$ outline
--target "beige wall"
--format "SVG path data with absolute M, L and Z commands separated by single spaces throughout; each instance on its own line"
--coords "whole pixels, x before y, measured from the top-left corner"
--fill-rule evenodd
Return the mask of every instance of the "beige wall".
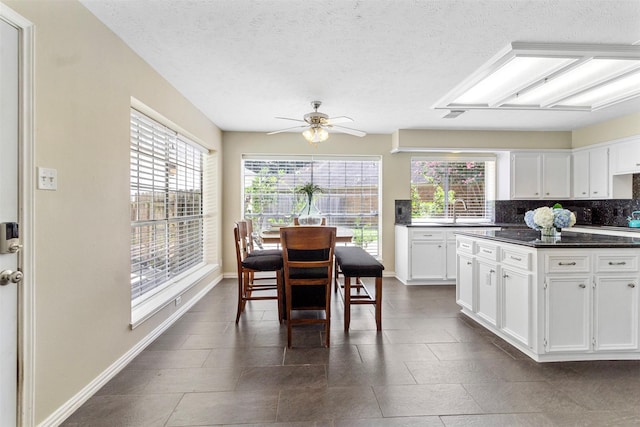
M 189 103 L 78 2 L 70 0 L 44 1 L 10 1 L 6 4 L 34 24 L 36 33 L 35 106 L 35 165 L 58 169 L 58 191 L 35 191 L 35 271 L 26 273 L 35 276 L 36 321 L 35 326 L 35 422 L 40 423 L 61 407 L 171 315 L 176 307 L 170 306 L 135 330 L 130 330 L 130 284 L 129 145 L 129 106 L 133 96 L 190 132 L 219 154 L 221 137 L 220 130 Z M 200 289 L 215 278 L 215 273 L 182 297 L 184 305 Z
M 393 136 L 393 150 L 430 149 L 461 149 L 465 150 L 482 149 L 508 150 L 519 149 L 571 149 L 571 132 L 542 132 L 499 131 L 457 130 L 408 130 L 402 129 L 395 132 Z
M 572 148 L 577 148 L 636 135 L 640 135 L 640 113 L 636 113 L 601 123 L 572 131 Z

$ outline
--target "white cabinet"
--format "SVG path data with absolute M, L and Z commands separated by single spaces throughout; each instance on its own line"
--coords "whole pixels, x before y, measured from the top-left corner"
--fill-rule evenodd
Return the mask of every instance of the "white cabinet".
M 471 311 L 475 311 L 474 302 L 474 291 L 475 267 L 474 256 L 463 254 L 459 254 L 458 257 L 457 283 L 456 294 L 457 304 Z
M 501 299 L 501 320 L 500 324 L 502 331 L 516 339 L 526 346 L 530 345 L 531 293 L 531 274 L 515 268 L 507 266 L 503 264 L 501 268 L 500 279 Z
M 637 136 L 623 142 L 618 143 L 611 145 L 612 165 L 612 174 L 628 174 L 640 172 L 640 136 Z
M 559 153 L 546 153 L 542 154 L 542 160 L 543 164 L 542 171 L 542 198 L 549 199 L 570 198 L 570 177 L 571 169 L 569 152 L 561 152 Z
M 577 199 L 585 199 L 590 198 L 590 181 L 589 174 L 590 170 L 589 161 L 589 151 L 584 150 L 572 153 L 572 189 L 573 197 Z
M 537 153 L 517 153 L 512 155 L 511 174 L 512 192 L 511 199 L 537 199 L 541 198 L 542 190 L 542 180 L 541 182 L 542 171 L 541 154 Z
M 447 232 L 446 241 L 446 268 L 445 275 L 446 279 L 455 280 L 457 276 L 456 249 L 457 251 L 455 234 L 452 232 Z
M 551 276 L 547 278 L 545 285 L 545 329 L 544 344 L 546 352 L 585 352 L 590 350 L 590 316 L 591 306 L 590 279 L 588 275 L 582 276 L 568 275 L 570 276 Z
M 601 360 L 640 359 L 640 248 L 537 248 L 501 242 L 494 239 L 464 235 L 457 238 L 458 279 L 456 297 L 463 313 L 537 361 Z
M 594 345 L 596 351 L 617 350 L 634 350 L 638 348 L 638 276 L 621 277 L 611 276 L 597 276 L 594 291 Z
M 461 230 L 481 231 L 500 228 L 496 227 L 454 227 L 450 226 L 430 227 L 395 225 L 396 239 L 395 268 L 396 278 L 405 284 L 427 285 L 432 284 L 451 284 L 455 283 L 457 273 L 455 232 Z
M 569 152 L 560 151 L 560 152 L 534 152 L 513 153 L 511 161 L 511 199 L 562 199 L 570 197 L 571 167 L 571 158 Z
M 573 197 L 577 199 L 601 199 L 610 198 L 609 191 L 609 147 L 600 147 L 595 149 L 576 151 L 572 154 L 572 169 Z
M 411 279 L 442 279 L 446 277 L 446 255 L 445 242 L 441 240 L 437 241 L 429 240 L 415 240 L 411 242 Z
M 477 297 L 476 312 L 478 316 L 493 326 L 497 325 L 498 292 L 497 271 L 497 264 L 495 263 L 477 258 Z

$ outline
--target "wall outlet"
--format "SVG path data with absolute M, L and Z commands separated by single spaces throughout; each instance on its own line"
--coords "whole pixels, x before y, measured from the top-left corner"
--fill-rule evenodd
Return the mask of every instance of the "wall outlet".
M 177 296 L 179 297 L 176 297 L 175 301 L 175 305 L 177 306 L 181 304 L 182 300 L 181 302 L 181 296 Z

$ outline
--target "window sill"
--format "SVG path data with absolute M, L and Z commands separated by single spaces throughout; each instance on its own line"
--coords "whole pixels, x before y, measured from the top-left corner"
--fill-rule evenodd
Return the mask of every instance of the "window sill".
M 145 301 L 132 308 L 130 328 L 134 329 L 152 317 L 161 310 L 175 301 L 175 299 L 187 291 L 198 283 L 208 275 L 220 267 L 215 264 L 207 264 L 197 269 L 183 278 L 179 280 Z

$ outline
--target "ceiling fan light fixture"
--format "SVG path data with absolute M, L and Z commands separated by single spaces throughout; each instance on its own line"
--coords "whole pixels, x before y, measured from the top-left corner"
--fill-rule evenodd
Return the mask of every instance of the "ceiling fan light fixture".
M 329 137 L 329 134 L 327 130 L 320 126 L 313 126 L 302 132 L 303 137 L 311 144 L 315 144 L 326 141 Z

